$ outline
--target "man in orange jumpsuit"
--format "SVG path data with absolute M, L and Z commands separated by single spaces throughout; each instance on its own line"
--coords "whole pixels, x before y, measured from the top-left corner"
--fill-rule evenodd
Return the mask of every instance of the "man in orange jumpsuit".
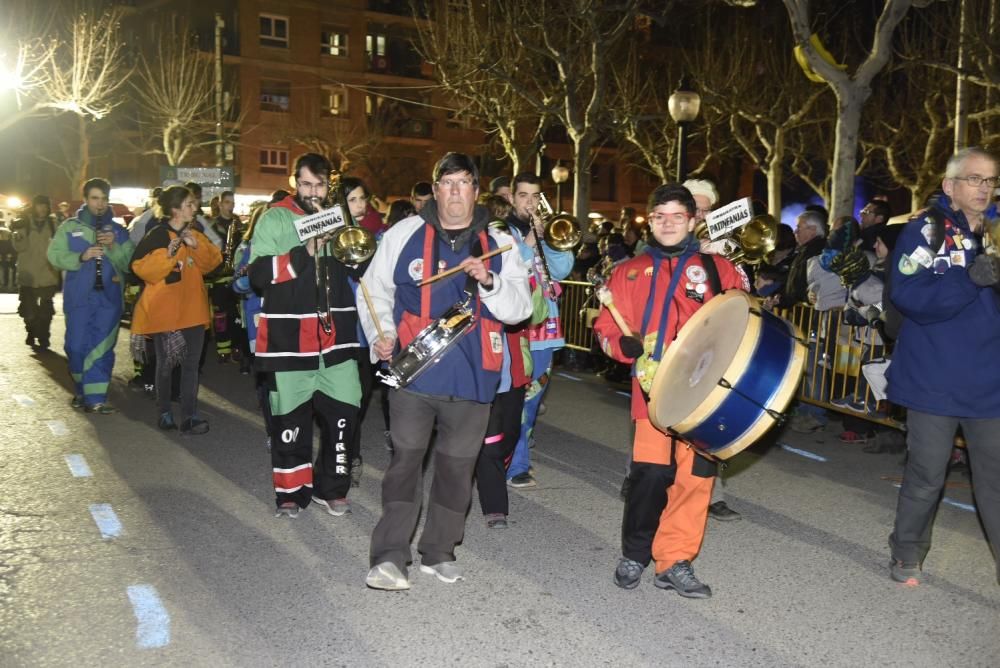
M 706 302 L 725 289 L 749 290 L 746 275 L 725 258 L 699 253 L 699 242 L 694 235 L 696 205 L 691 193 L 679 183 L 660 185 L 649 197 L 647 218 L 653 238 L 641 254 L 617 267 L 606 285 L 632 335 L 625 335 L 605 308 L 593 325 L 605 354 L 628 364 L 645 355 L 657 361 L 683 325 Z M 648 419 L 646 396 L 633 370 L 632 407 L 635 433 L 622 528 L 623 555 L 615 571 L 615 583 L 626 590 L 636 587 L 649 560 L 656 560 L 655 586 L 692 598 L 710 598 L 711 589 L 696 578 L 691 563 L 702 545 L 716 464 L 697 453 L 689 444 L 658 431 Z

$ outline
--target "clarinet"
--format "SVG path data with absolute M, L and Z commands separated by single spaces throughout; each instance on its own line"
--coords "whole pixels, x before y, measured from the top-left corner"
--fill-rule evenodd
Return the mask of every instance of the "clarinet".
M 103 256 L 96 258 L 94 289 L 100 291 L 104 290 L 103 271 Z M 101 233 L 113 231 L 113 225 L 104 225 L 99 230 Z

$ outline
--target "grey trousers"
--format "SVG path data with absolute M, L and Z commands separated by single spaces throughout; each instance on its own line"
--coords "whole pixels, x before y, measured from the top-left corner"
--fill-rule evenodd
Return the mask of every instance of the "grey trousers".
M 390 419 L 393 454 L 382 483 L 382 515 L 373 532 L 370 550 L 371 565 L 389 561 L 402 569 L 412 560 L 410 544 L 418 523 L 423 497 L 423 464 L 436 422 L 433 476 L 425 525 L 418 546 L 422 564 L 430 565 L 455 560 L 454 548 L 463 538 L 467 511 L 470 503 L 473 474 L 489 419 L 490 405 L 469 401 L 440 399 L 404 390 L 394 390 L 390 396 Z
M 1000 548 L 1000 418 L 984 419 L 958 418 L 934 415 L 908 410 L 907 425 L 908 457 L 899 494 L 893 533 L 889 539 L 893 558 L 908 563 L 921 563 L 930 549 L 933 520 L 941 498 L 956 429 L 961 425 L 968 448 L 975 500 L 995 556 Z

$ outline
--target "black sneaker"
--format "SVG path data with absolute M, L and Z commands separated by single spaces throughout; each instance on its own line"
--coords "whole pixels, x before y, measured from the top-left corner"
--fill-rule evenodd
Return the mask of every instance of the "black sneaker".
M 711 518 L 721 521 L 734 521 L 741 520 L 741 514 L 729 508 L 725 501 L 720 501 L 713 504 L 709 505 L 708 510 Z
M 614 576 L 614 583 L 619 587 L 625 589 L 634 589 L 640 582 L 644 567 L 643 565 L 626 557 L 621 557 L 616 568 Z
M 524 488 L 535 487 L 537 483 L 536 482 L 531 474 L 526 472 L 514 476 L 507 481 L 508 486 L 515 488 Z
M 668 569 L 655 577 L 654 584 L 658 588 L 675 590 L 680 595 L 684 597 L 705 599 L 711 597 L 712 593 L 710 587 L 700 582 L 695 575 L 691 563 L 686 560 L 680 560 Z
M 35 338 L 33 335 L 29 334 L 26 336 L 25 343 L 26 345 L 33 348 L 35 345 Z
M 923 579 L 921 567 L 919 563 L 909 563 L 894 559 L 890 562 L 890 575 L 893 580 L 911 586 L 919 585 Z
M 487 514 L 485 517 L 487 528 L 492 529 L 496 529 L 507 528 L 508 526 L 507 515 L 500 513 L 495 513 L 491 514 Z
M 209 425 L 208 421 L 198 418 L 189 418 L 182 423 L 180 430 L 182 435 L 201 435 L 207 433 L 209 430 Z

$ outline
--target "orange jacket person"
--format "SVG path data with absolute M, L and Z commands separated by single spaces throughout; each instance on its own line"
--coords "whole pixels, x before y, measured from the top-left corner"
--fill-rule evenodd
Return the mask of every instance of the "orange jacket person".
M 684 324 L 706 302 L 725 289 L 749 289 L 745 275 L 725 258 L 699 253 L 699 243 L 693 234 L 696 205 L 690 192 L 678 183 L 660 185 L 649 197 L 647 218 L 653 238 L 640 255 L 617 266 L 607 285 L 615 304 L 630 330 L 638 335 L 625 336 L 605 308 L 593 325 L 604 353 L 627 364 L 647 355 L 657 360 Z M 660 432 L 650 422 L 642 387 L 633 373 L 632 414 L 636 426 L 622 529 L 623 555 L 615 571 L 615 583 L 626 590 L 636 587 L 649 560 L 656 559 L 655 585 L 691 598 L 709 598 L 712 590 L 696 578 L 691 564 L 702 543 L 716 464 L 700 455 L 689 444 Z
M 210 322 L 210 311 L 203 277 L 222 262 L 220 250 L 205 236 L 189 227 L 196 213 L 197 200 L 186 187 L 174 186 L 163 191 L 158 200 L 158 204 L 166 221 L 151 227 L 138 245 L 131 263 L 132 272 L 145 283 L 134 311 L 132 326 L 133 335 L 153 336 L 156 356 L 156 393 L 159 412 L 158 427 L 163 430 L 177 429 L 171 410 L 171 379 L 173 367 L 179 364 L 181 368 L 181 400 L 182 420 L 180 428 L 182 434 L 205 434 L 209 429 L 209 422 L 197 416 L 198 367 L 206 329 Z

